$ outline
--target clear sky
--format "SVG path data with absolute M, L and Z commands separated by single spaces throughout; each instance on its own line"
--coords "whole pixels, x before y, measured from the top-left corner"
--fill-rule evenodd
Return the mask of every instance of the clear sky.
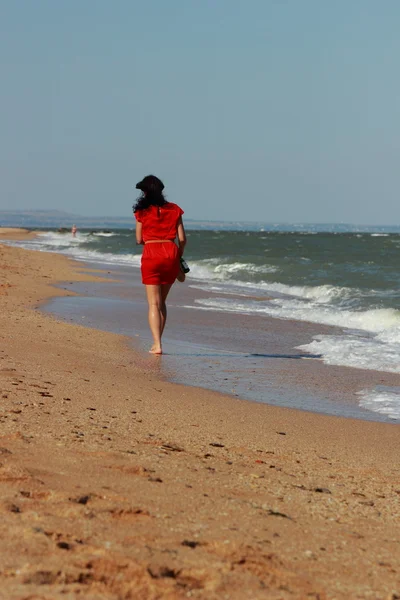
M 371 224 L 400 224 L 400 1 L 389 0 L 0 0 L 0 209 L 58 209 L 85 215 L 129 216 L 136 193 L 133 185 L 146 174 L 154 173 L 165 181 L 168 198 L 182 205 L 188 218 L 280 222 L 347 222 Z

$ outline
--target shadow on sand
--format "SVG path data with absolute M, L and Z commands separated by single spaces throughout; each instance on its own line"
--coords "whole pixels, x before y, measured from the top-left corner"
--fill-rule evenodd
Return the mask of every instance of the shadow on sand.
M 164 352 L 163 354 L 164 356 L 209 357 L 215 358 L 216 357 L 220 358 L 225 357 L 230 358 L 234 357 L 243 358 L 267 358 L 290 359 L 318 359 L 322 358 L 322 354 L 271 354 L 255 353 L 243 354 L 235 353 L 203 352 Z

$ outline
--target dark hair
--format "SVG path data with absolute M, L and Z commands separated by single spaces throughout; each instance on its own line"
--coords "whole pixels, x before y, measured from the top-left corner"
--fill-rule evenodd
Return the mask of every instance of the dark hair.
M 145 209 L 152 205 L 161 206 L 167 202 L 162 192 L 164 188 L 164 184 L 160 179 L 153 175 L 148 175 L 136 184 L 136 189 L 142 190 L 142 195 L 137 200 L 132 210 L 135 212 L 142 209 Z

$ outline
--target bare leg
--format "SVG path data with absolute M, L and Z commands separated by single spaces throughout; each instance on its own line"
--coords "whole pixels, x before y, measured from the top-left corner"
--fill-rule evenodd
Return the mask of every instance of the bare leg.
M 150 352 L 154 354 L 162 354 L 161 336 L 163 328 L 165 324 L 165 317 L 162 311 L 163 302 L 161 292 L 161 285 L 146 285 L 146 291 L 149 308 L 148 317 L 150 329 L 153 337 L 154 342 Z
M 161 297 L 162 301 L 161 312 L 162 319 L 161 330 L 161 336 L 163 332 L 165 327 L 167 316 L 167 314 L 166 299 L 170 290 L 172 286 L 172 284 L 164 284 L 162 285 L 161 286 Z

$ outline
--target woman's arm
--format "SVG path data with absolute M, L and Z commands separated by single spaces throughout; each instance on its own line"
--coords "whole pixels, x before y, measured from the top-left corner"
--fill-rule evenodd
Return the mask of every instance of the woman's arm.
M 178 222 L 177 231 L 179 245 L 180 255 L 182 256 L 186 245 L 186 241 L 187 241 L 184 227 L 182 219 L 182 217 L 180 217 Z
M 145 243 L 143 242 L 142 231 L 142 223 L 138 221 L 136 223 L 136 243 L 139 244 L 139 245 Z

